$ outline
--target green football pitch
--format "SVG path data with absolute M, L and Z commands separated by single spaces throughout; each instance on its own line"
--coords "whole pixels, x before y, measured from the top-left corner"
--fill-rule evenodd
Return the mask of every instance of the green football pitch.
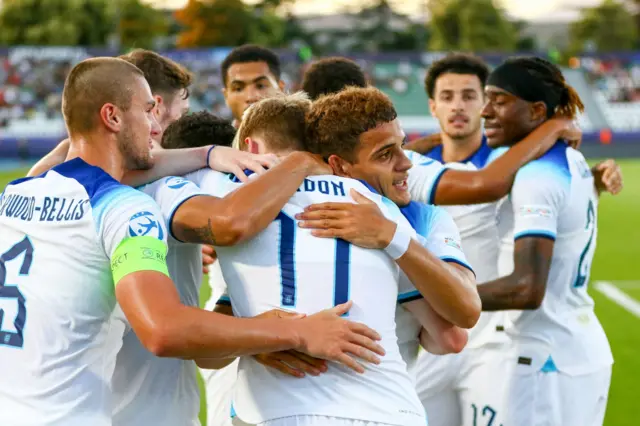
M 633 314 L 629 308 L 625 308 L 620 300 L 616 302 L 594 288 L 597 282 L 604 281 L 624 292 L 627 296 L 640 302 L 640 271 L 634 265 L 640 257 L 640 160 L 620 160 L 625 180 L 625 188 L 620 195 L 614 197 L 606 194 L 602 197 L 599 208 L 599 229 L 596 254 L 591 273 L 591 293 L 596 302 L 596 311 L 606 331 L 613 350 L 615 361 L 605 426 L 634 426 L 638 424 L 636 413 L 637 394 L 640 394 L 640 320 L 639 313 Z M 4 188 L 8 181 L 24 176 L 25 169 L 10 171 L 0 171 L 0 188 Z M 205 284 L 202 289 L 202 299 L 203 303 L 209 296 L 209 287 Z M 206 416 L 203 403 L 202 419 Z

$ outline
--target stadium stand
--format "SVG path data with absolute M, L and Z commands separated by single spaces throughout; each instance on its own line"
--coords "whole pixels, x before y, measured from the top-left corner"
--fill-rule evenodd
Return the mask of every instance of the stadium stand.
M 60 113 L 61 92 L 66 74 L 75 63 L 87 57 L 99 55 L 110 56 L 118 54 L 112 51 L 67 47 L 58 48 L 18 47 L 0 50 L 0 153 L 27 148 L 31 154 L 46 152 L 65 132 Z M 617 132 L 640 132 L 640 53 L 621 57 L 610 55 L 606 58 L 588 57 L 579 58 L 579 67 L 564 70 L 569 82 L 577 89 L 587 106 L 587 113 L 578 119 L 585 133 L 593 133 L 597 139 L 601 128 Z M 380 54 L 357 54 L 351 55 L 365 70 L 373 84 L 389 95 L 395 103 L 404 127 L 410 138 L 437 130 L 437 122 L 429 113 L 427 99 L 423 86 L 426 67 L 441 57 L 441 53 L 414 53 L 399 52 Z M 161 53 L 183 64 L 195 73 L 195 83 L 191 90 L 193 111 L 205 109 L 224 117 L 230 117 L 221 92 L 220 65 L 230 48 L 170 51 Z M 283 78 L 290 90 L 298 90 L 305 65 L 293 51 L 280 51 L 283 67 Z M 484 56 L 488 63 L 495 65 L 503 59 L 501 55 Z

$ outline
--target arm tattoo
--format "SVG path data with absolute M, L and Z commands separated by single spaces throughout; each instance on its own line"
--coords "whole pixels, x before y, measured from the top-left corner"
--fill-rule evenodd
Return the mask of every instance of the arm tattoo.
M 183 229 L 184 239 L 189 242 L 194 243 L 199 243 L 203 244 L 216 245 L 216 239 L 213 230 L 212 222 L 211 218 L 207 218 L 207 226 L 188 228 Z

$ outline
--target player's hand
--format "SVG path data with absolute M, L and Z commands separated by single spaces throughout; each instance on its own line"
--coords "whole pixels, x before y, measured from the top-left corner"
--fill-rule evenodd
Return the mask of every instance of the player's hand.
M 299 220 L 298 227 L 312 229 L 312 235 L 325 238 L 341 238 L 359 247 L 375 249 L 381 249 L 387 247 L 393 238 L 397 225 L 385 217 L 374 202 L 352 189 L 350 193 L 356 204 L 348 203 L 321 203 L 308 206 L 302 213 L 297 214 L 295 218 Z
M 353 302 L 348 302 L 307 317 L 298 321 L 293 322 L 297 328 L 299 343 L 297 350 L 317 358 L 338 362 L 360 373 L 366 372 L 363 366 L 351 356 L 357 357 L 370 363 L 379 364 L 380 360 L 376 354 L 383 356 L 386 351 L 377 343 L 381 338 L 377 332 L 363 324 L 341 318 L 352 306 Z
M 208 245 L 202 245 L 202 253 L 203 273 L 206 274 L 209 272 L 209 266 L 213 264 L 217 257 L 215 251 L 213 247 Z
M 244 171 L 250 170 L 258 174 L 265 172 L 269 168 L 274 166 L 280 161 L 278 157 L 272 154 L 254 154 L 238 150 L 233 148 L 221 146 L 218 146 L 210 151 L 208 161 L 209 167 L 214 170 L 221 172 L 230 173 L 234 174 L 240 181 L 246 182 L 248 178 Z
M 306 152 L 296 152 L 289 154 L 289 156 L 300 157 L 300 161 L 303 161 L 307 168 L 307 176 L 318 175 L 332 175 L 333 171 L 327 162 L 319 155 Z
M 608 192 L 614 195 L 618 194 L 623 189 L 623 178 L 620 166 L 612 159 L 608 159 L 597 164 L 591 169 L 594 176 L 594 183 L 599 193 L 604 192 Z
M 571 147 L 578 150 L 582 142 L 582 130 L 578 126 L 575 120 L 571 120 L 562 118 L 562 121 L 565 127 L 560 131 L 559 138 L 565 140 Z
M 327 371 L 326 361 L 312 357 L 303 353 L 294 350 L 271 353 L 255 355 L 254 359 L 264 366 L 276 369 L 284 374 L 299 378 L 302 378 L 309 374 L 313 376 L 317 376 Z
M 426 154 L 436 147 L 442 144 L 442 137 L 440 133 L 436 133 L 434 134 L 428 135 L 413 141 L 406 143 L 403 147 L 403 149 L 410 150 L 416 152 L 420 154 Z

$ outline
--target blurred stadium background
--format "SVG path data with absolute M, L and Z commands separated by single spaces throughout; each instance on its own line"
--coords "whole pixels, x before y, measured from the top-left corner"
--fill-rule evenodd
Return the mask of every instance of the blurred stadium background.
M 587 110 L 579 120 L 585 134 L 582 149 L 591 161 L 612 157 L 621 163 L 626 185 L 621 196 L 604 195 L 600 207 L 598 250 L 592 270 L 592 292 L 597 304 L 597 312 L 609 336 L 616 360 L 606 426 L 638 426 L 636 396 L 640 391 L 640 274 L 634 265 L 640 255 L 640 159 L 640 88 L 640 1 L 590 0 L 425 0 L 356 0 L 340 2 L 329 0 L 155 0 L 0 0 L 0 189 L 11 179 L 24 176 L 28 167 L 66 136 L 60 112 L 61 93 L 66 74 L 77 61 L 93 56 L 116 55 L 136 47 L 151 48 L 187 66 L 196 76 L 192 92 L 192 111 L 206 109 L 223 116 L 229 116 L 221 91 L 220 64 L 232 47 L 251 41 L 274 48 L 282 58 L 284 78 L 290 91 L 296 89 L 307 64 L 320 56 L 343 55 L 360 62 L 374 85 L 386 92 L 394 101 L 406 132 L 413 138 L 439 130 L 437 123 L 429 114 L 423 83 L 426 67 L 450 50 L 474 51 L 493 65 L 512 54 L 534 54 L 546 57 L 562 66 L 567 80 L 579 91 Z M 208 286 L 203 286 L 203 301 L 208 297 Z M 624 293 L 612 295 L 611 285 Z

